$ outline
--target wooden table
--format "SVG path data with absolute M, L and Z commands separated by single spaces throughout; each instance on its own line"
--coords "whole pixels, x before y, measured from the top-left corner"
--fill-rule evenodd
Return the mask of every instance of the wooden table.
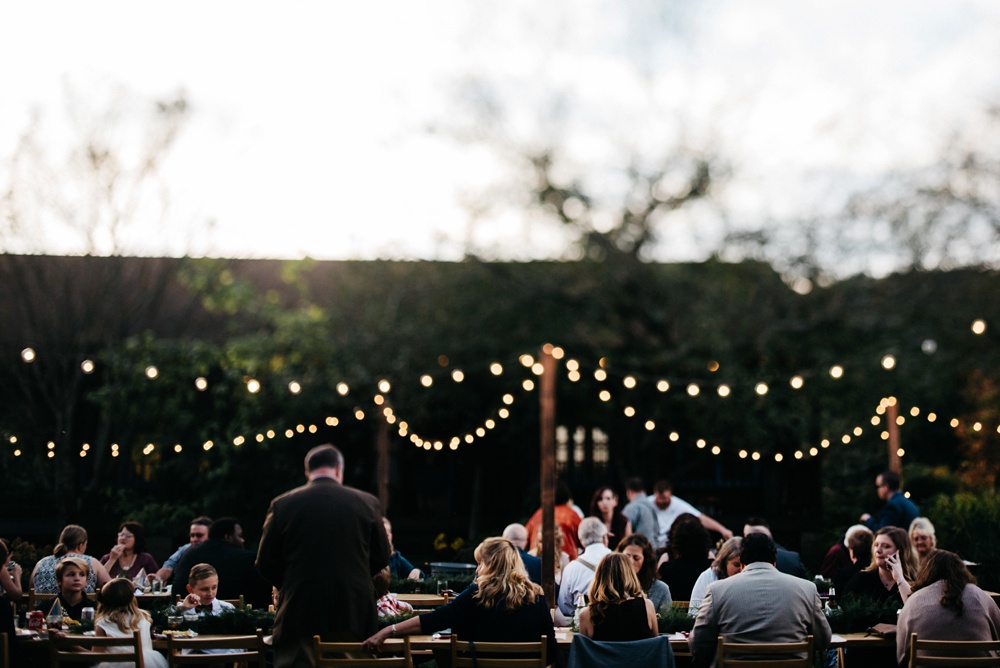
M 403 594 L 394 594 L 397 600 L 408 603 L 415 609 L 435 608 L 445 604 L 451 600 L 449 597 L 435 594 L 427 594 L 405 593 Z

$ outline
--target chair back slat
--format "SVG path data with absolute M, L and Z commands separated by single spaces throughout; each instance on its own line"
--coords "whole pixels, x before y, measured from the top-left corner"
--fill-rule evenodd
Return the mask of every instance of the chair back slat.
M 59 668 L 65 663 L 90 664 L 111 661 L 125 663 L 132 663 L 138 668 L 144 668 L 140 631 L 136 630 L 130 637 L 50 636 L 49 642 L 50 650 L 50 668 Z M 118 647 L 124 650 L 112 653 L 96 650 L 105 650 Z
M 459 640 L 454 633 L 451 637 L 451 668 L 544 668 L 547 664 L 547 636 L 541 636 L 540 641 L 522 642 L 486 642 Z
M 168 636 L 167 655 L 169 667 L 192 665 L 231 665 L 236 663 L 259 668 L 266 668 L 266 653 L 262 631 L 258 630 L 256 635 L 200 637 L 185 638 L 172 635 Z M 202 653 L 207 650 L 232 650 L 225 653 Z
M 318 635 L 313 638 L 313 645 L 316 668 L 413 668 L 413 663 L 409 637 L 389 639 L 384 642 L 381 651 L 375 655 L 364 649 L 360 642 L 323 642 Z
M 789 643 L 736 643 L 726 642 L 724 636 L 718 637 L 717 668 L 737 667 L 744 668 L 771 666 L 786 668 L 812 668 L 814 639 L 810 634 L 805 641 Z M 751 658 L 742 658 L 747 656 L 756 657 L 763 656 L 770 657 L 765 659 Z M 805 655 L 801 657 L 793 656 L 801 654 Z M 781 654 L 786 658 L 778 658 Z
M 957 668 L 1000 667 L 1000 641 L 966 641 L 920 640 L 917 633 L 910 635 L 910 668 Z

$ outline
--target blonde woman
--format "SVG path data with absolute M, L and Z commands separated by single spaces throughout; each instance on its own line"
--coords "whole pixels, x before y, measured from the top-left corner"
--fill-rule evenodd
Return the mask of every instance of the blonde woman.
M 740 558 L 741 537 L 733 537 L 723 543 L 710 567 L 699 576 L 692 590 L 689 606 L 689 616 L 696 616 L 709 585 L 714 582 L 737 574 L 742 571 L 742 564 Z
M 131 637 L 134 631 L 138 630 L 141 638 L 144 665 L 151 668 L 167 668 L 167 662 L 164 656 L 152 648 L 150 630 L 150 615 L 139 608 L 134 595 L 134 586 L 130 580 L 121 578 L 111 580 L 102 589 L 95 621 L 95 635 L 99 637 Z M 133 664 L 121 662 L 101 662 L 99 668 L 125 668 Z M 122 648 L 110 648 L 110 652 L 126 651 Z
M 580 632 L 587 637 L 600 641 L 628 641 L 657 637 L 658 631 L 655 606 L 645 597 L 630 557 L 623 553 L 609 553 L 599 562 L 588 593 L 590 605 L 580 612 Z
M 555 555 L 554 564 L 554 581 L 557 586 L 561 584 L 562 571 L 571 559 L 564 549 L 564 535 L 560 525 L 554 524 L 554 551 Z M 532 556 L 541 557 L 542 535 L 542 530 L 539 526 L 535 539 L 535 546 L 527 552 Z
M 502 642 L 537 641 L 543 635 L 547 637 L 548 656 L 555 660 L 557 647 L 552 620 L 541 587 L 531 582 L 516 547 L 509 540 L 502 538 L 487 538 L 473 552 L 477 563 L 477 580 L 451 602 L 432 611 L 382 629 L 362 643 L 367 649 L 378 650 L 387 638 L 417 633 L 428 634 L 448 628 L 462 640 Z
M 919 563 L 922 564 L 926 559 L 936 548 L 936 538 L 934 526 L 928 518 L 924 517 L 917 517 L 911 523 L 909 527 L 909 535 Z

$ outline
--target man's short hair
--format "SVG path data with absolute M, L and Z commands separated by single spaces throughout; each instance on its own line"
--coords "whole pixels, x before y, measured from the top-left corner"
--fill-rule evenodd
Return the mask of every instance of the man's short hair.
M 223 540 L 227 536 L 234 535 L 236 525 L 240 524 L 239 520 L 233 517 L 223 517 L 213 522 L 209 529 L 209 538 Z
M 899 475 L 893 471 L 885 471 L 880 474 L 883 484 L 891 491 L 896 491 L 900 489 L 901 479 Z
M 343 455 L 336 447 L 331 444 L 325 444 L 312 448 L 307 454 L 305 458 L 305 468 L 307 473 L 311 472 L 317 469 L 326 467 L 333 468 L 341 468 L 344 462 Z
M 557 482 L 555 492 L 555 500 L 554 498 L 555 505 L 564 505 L 568 503 L 572 497 L 572 493 L 567 483 L 561 480 Z
M 765 534 L 759 533 L 755 533 L 744 537 L 741 543 L 740 550 L 740 558 L 741 562 L 744 566 L 758 562 L 762 562 L 772 564 L 776 563 L 777 551 L 776 546 L 773 540 Z
M 578 536 L 582 544 L 585 548 L 592 544 L 600 543 L 607 532 L 607 528 L 602 519 L 591 517 L 587 517 L 582 520 L 578 529 Z
M 745 522 L 744 530 L 744 534 L 747 535 L 755 533 L 760 533 L 773 537 L 768 521 L 761 517 L 748 517 Z
M 871 553 L 874 537 L 871 531 L 857 531 L 849 536 L 846 545 L 852 552 L 856 560 L 865 564 L 864 558 Z
M 672 492 L 672 481 L 665 479 L 663 479 L 656 482 L 654 486 L 654 493 L 658 493 L 657 494 L 669 491 Z
M 210 517 L 204 516 L 199 516 L 190 521 L 190 525 L 199 525 L 204 526 L 209 528 L 213 525 L 213 521 Z
M 643 481 L 641 477 L 636 476 L 628 478 L 625 482 L 625 486 L 626 490 L 633 492 L 645 492 L 645 487 Z
M 520 543 L 526 543 L 528 539 L 527 531 L 524 525 L 517 523 L 512 523 L 505 528 L 501 536 L 516 544 Z

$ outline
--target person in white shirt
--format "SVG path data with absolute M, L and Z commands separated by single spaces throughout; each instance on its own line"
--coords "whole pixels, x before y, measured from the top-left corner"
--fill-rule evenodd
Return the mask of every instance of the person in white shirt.
M 582 594 L 586 596 L 597 566 L 603 557 L 611 552 L 607 545 L 608 541 L 608 532 L 603 520 L 589 516 L 581 521 L 578 532 L 579 538 L 585 549 L 578 557 L 567 565 L 563 572 L 558 598 L 558 606 L 563 615 L 570 617 L 574 616 L 578 596 Z
M 219 582 L 217 571 L 210 564 L 201 563 L 191 568 L 187 586 L 188 595 L 178 604 L 178 611 L 185 611 L 194 609 L 201 615 L 214 615 L 226 610 L 234 610 L 236 606 L 216 598 Z
M 663 546 L 667 545 L 667 538 L 671 527 L 677 517 L 685 513 L 690 513 L 700 520 L 705 529 L 720 533 L 726 541 L 733 536 L 733 532 L 711 517 L 702 513 L 690 504 L 672 494 L 672 483 L 667 480 L 660 480 L 654 486 L 654 493 L 647 498 L 652 504 L 657 517 L 659 533 L 656 541 L 658 545 Z

